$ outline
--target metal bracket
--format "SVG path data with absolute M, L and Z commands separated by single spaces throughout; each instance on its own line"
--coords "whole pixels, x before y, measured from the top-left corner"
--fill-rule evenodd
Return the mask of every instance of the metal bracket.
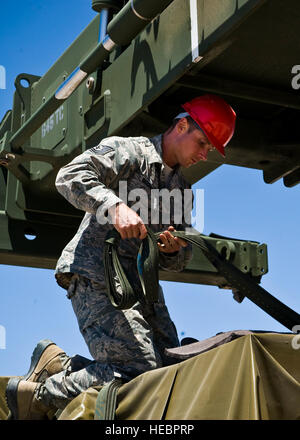
M 17 92 L 23 104 L 23 110 L 25 111 L 29 111 L 29 115 L 28 116 L 30 115 L 31 93 L 31 88 L 34 83 L 38 81 L 41 77 L 39 76 L 24 73 L 20 73 L 15 79 L 14 84 Z M 25 114 L 24 116 L 24 121 L 21 121 L 21 126 L 25 121 Z M 24 81 L 26 85 L 25 84 L 21 82 Z
M 12 135 L 8 130 L 5 134 L 1 141 L 0 156 L 0 165 L 4 166 L 21 182 L 25 184 L 32 182 L 34 176 L 22 165 L 25 163 L 36 161 L 45 162 L 51 164 L 53 168 L 54 166 L 58 166 L 59 161 L 62 157 L 60 152 L 56 150 L 47 150 L 39 148 L 35 148 L 27 147 L 16 152 L 11 150 L 10 139 Z
M 88 110 L 84 112 L 83 123 L 83 129 L 84 133 L 83 138 L 83 149 L 86 149 L 88 144 L 91 139 L 95 137 L 100 138 L 104 138 L 108 130 L 111 118 L 111 90 L 106 90 L 98 99 L 93 102 Z

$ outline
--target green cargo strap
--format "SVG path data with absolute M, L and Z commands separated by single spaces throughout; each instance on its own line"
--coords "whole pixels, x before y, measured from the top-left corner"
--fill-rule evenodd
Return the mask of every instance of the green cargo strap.
M 148 233 L 146 238 L 142 241 L 138 255 L 137 266 L 140 279 L 144 294 L 142 298 L 137 297 L 136 291 L 134 291 L 120 263 L 117 251 L 121 237 L 119 233 L 114 229 L 108 233 L 105 241 L 104 252 L 104 267 L 105 277 L 108 295 L 115 308 L 124 310 L 132 307 L 138 301 L 152 303 L 158 301 L 158 292 L 159 280 L 158 275 L 159 263 L 159 252 L 157 244 L 157 235 L 147 228 Z M 117 291 L 115 283 L 115 274 L 121 284 L 121 293 Z
M 98 394 L 96 401 L 95 408 L 94 420 L 114 420 L 117 402 L 117 394 L 119 389 L 122 385 L 122 379 L 114 379 L 113 381 L 102 387 Z
M 173 235 L 183 239 L 195 246 L 199 247 L 203 253 L 219 272 L 227 281 L 231 288 L 235 289 L 245 296 L 283 325 L 292 331 L 294 326 L 300 324 L 300 315 L 288 307 L 252 280 L 250 275 L 242 272 L 230 262 L 223 259 L 219 252 L 208 242 L 203 234 L 188 233 L 181 231 L 173 231 Z M 148 303 L 155 302 L 158 292 L 158 266 L 159 252 L 157 246 L 157 241 L 161 232 L 155 234 L 147 227 L 148 233 L 147 237 L 143 241 L 139 253 L 137 264 L 140 278 L 143 282 L 142 284 L 144 295 L 143 299 Z M 129 308 L 139 299 L 131 287 L 120 264 L 116 252 L 114 248 L 113 261 L 105 260 L 105 264 L 112 264 L 111 268 L 105 268 L 106 278 L 109 295 L 114 305 L 117 304 L 118 308 Z M 115 292 L 112 274 L 112 270 L 115 270 L 119 278 L 123 292 L 124 298 Z M 117 231 L 112 231 L 114 236 L 119 235 Z

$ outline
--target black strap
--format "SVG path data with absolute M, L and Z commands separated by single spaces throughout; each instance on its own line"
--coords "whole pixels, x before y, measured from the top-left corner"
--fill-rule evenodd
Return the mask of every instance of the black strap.
M 156 236 L 148 227 L 147 237 L 142 242 L 139 251 L 137 261 L 137 267 L 144 294 L 142 298 L 138 297 L 136 291 L 134 291 L 121 265 L 117 252 L 120 240 L 120 234 L 114 229 L 109 232 L 105 240 L 104 253 L 104 271 L 108 295 L 115 308 L 120 309 L 127 309 L 132 307 L 137 301 L 141 301 L 150 304 L 158 301 L 158 290 L 159 280 L 158 276 L 159 262 L 159 253 Z M 119 280 L 121 288 L 121 293 L 117 291 L 115 276 Z
M 231 287 L 237 290 L 253 302 L 271 316 L 287 328 L 292 331 L 294 326 L 300 323 L 300 315 L 277 299 L 254 281 L 249 274 L 243 273 L 230 262 L 222 258 L 217 250 L 200 234 L 195 234 L 189 236 L 181 232 L 174 232 L 173 235 L 180 237 L 199 247 L 207 258 L 215 267 L 218 271 L 228 282 Z
M 254 281 L 249 274 L 244 274 L 230 262 L 223 259 L 219 253 L 205 238 L 203 234 L 186 233 L 182 231 L 174 231 L 172 234 L 187 241 L 193 245 L 199 247 L 203 253 L 219 272 L 227 281 L 231 288 L 235 289 L 245 296 L 283 325 L 292 331 L 293 327 L 300 324 L 300 315 L 281 302 L 260 286 Z M 114 229 L 107 237 L 104 252 L 105 259 L 104 260 L 106 281 L 108 288 L 108 293 L 113 305 L 118 308 L 130 308 L 139 299 L 133 290 L 119 262 L 116 249 L 120 239 L 119 233 Z M 148 232 L 147 236 L 143 241 L 139 253 L 137 262 L 139 275 L 141 280 L 143 289 L 145 302 L 150 303 L 157 301 L 158 289 L 158 267 L 159 253 L 157 245 L 157 241 L 161 232 L 155 234 L 147 227 Z M 122 293 L 116 292 L 113 277 L 113 272 L 117 273 L 122 289 Z

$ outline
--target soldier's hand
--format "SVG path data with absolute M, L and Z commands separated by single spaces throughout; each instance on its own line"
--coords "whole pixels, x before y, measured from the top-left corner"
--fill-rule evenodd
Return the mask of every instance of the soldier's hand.
M 160 234 L 160 239 L 162 243 L 158 242 L 158 246 L 160 251 L 166 253 L 171 253 L 179 251 L 181 247 L 185 247 L 189 244 L 186 241 L 180 238 L 176 237 L 173 236 L 171 232 L 175 231 L 174 227 L 169 225 L 168 230 L 167 230 Z
M 142 220 L 138 214 L 124 203 L 119 203 L 119 204 L 112 206 L 108 211 L 113 223 L 115 228 L 120 234 L 122 239 L 131 238 L 135 238 L 144 239 L 147 235 L 147 230 Z

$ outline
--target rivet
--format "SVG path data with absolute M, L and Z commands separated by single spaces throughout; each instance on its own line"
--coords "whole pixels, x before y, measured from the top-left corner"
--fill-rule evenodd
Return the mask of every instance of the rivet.
M 94 91 L 95 83 L 95 79 L 93 77 L 89 77 L 86 82 L 86 86 L 89 91 L 92 92 Z

